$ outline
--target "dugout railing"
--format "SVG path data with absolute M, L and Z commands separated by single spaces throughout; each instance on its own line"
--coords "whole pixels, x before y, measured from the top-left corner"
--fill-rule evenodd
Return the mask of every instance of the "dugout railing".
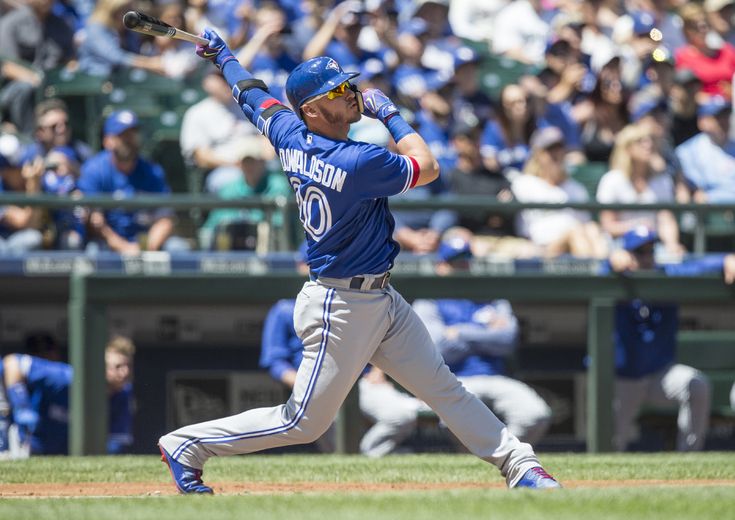
M 735 250 L 735 204 L 720 204 L 668 203 L 640 204 L 626 203 L 604 204 L 595 202 L 573 203 L 536 203 L 502 202 L 483 196 L 468 196 L 464 195 L 420 200 L 391 200 L 391 209 L 403 211 L 420 210 L 451 210 L 461 214 L 481 211 L 485 213 L 515 214 L 524 209 L 560 209 L 569 208 L 589 211 L 594 214 L 604 210 L 644 211 L 659 210 L 669 210 L 688 222 L 692 239 L 692 253 L 699 254 L 707 252 L 707 238 L 713 236 L 725 237 L 730 240 L 729 245 Z M 273 227 L 275 231 L 270 237 L 269 250 L 280 251 L 297 249 L 298 244 L 293 243 L 291 227 L 297 210 L 295 202 L 285 197 L 268 198 L 250 197 L 233 200 L 204 195 L 174 194 L 165 197 L 144 195 L 123 199 L 105 196 L 90 196 L 74 199 L 44 194 L 28 194 L 5 192 L 0 194 L 0 207 L 7 205 L 36 206 L 49 209 L 66 208 L 81 206 L 104 209 L 115 208 L 139 209 L 165 207 L 182 212 L 191 210 L 204 211 L 221 208 L 256 209 L 262 210 L 268 223 L 272 222 L 274 215 L 281 212 L 283 225 Z

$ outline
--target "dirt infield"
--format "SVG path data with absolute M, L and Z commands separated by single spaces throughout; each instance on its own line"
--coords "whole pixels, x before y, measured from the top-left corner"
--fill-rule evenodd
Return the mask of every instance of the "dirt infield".
M 446 483 L 392 483 L 388 484 L 366 483 L 324 483 L 314 482 L 292 483 L 244 483 L 225 482 L 211 484 L 216 494 L 227 495 L 316 493 L 330 493 L 334 492 L 349 493 L 397 492 L 475 489 L 501 489 L 505 487 L 502 483 L 480 483 L 468 482 Z M 177 495 L 173 485 L 154 482 L 98 483 L 50 484 L 0 484 L 0 498 L 44 498 L 67 497 L 131 497 Z M 572 489 L 597 488 L 683 487 L 735 486 L 735 480 L 729 479 L 713 480 L 585 480 L 563 481 L 565 488 Z

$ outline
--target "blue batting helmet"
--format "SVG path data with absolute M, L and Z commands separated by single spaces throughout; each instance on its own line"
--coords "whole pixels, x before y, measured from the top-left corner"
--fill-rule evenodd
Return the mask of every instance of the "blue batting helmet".
M 345 72 L 335 60 L 329 57 L 323 56 L 310 59 L 298 65 L 290 74 L 286 82 L 286 94 L 295 112 L 300 116 L 300 108 L 309 99 L 325 93 L 335 88 L 345 82 L 359 75 L 359 72 Z

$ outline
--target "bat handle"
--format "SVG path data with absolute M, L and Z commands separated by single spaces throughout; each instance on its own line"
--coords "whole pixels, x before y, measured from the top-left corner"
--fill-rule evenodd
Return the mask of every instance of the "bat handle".
M 210 43 L 209 40 L 200 36 L 189 33 L 181 30 L 177 30 L 175 37 L 193 43 L 201 45 L 207 45 Z

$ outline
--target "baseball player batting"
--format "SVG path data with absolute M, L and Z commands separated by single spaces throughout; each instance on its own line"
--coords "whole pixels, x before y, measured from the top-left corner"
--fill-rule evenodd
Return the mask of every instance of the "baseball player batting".
M 203 34 L 210 44 L 197 47 L 197 55 L 212 61 L 221 70 L 243 112 L 275 148 L 295 194 L 308 245 L 307 258 L 311 276 L 298 295 L 294 311 L 294 326 L 305 347 L 292 395 L 284 405 L 249 410 L 237 415 L 184 427 L 161 437 L 158 444 L 176 485 L 181 493 L 213 493 L 202 481 L 202 469 L 209 457 L 250 453 L 276 447 L 313 442 L 329 428 L 347 394 L 369 362 L 377 367 L 430 406 L 471 452 L 499 468 L 509 487 L 552 488 L 562 487 L 543 470 L 530 444 L 520 442 L 480 400 L 465 390 L 445 364 L 424 325 L 401 295 L 389 283 L 389 272 L 400 248 L 392 238 L 394 223 L 386 198 L 434 181 L 439 174 L 438 164 L 422 138 L 404 121 L 395 105 L 380 90 L 370 89 L 362 93 L 349 81 L 359 74 L 345 71 L 330 57 L 316 57 L 296 66 L 287 79 L 286 92 L 293 111 L 268 94 L 267 86 L 242 67 L 217 33 L 207 28 Z M 382 121 L 397 143 L 398 154 L 377 146 L 348 140 L 349 127 L 364 115 Z

